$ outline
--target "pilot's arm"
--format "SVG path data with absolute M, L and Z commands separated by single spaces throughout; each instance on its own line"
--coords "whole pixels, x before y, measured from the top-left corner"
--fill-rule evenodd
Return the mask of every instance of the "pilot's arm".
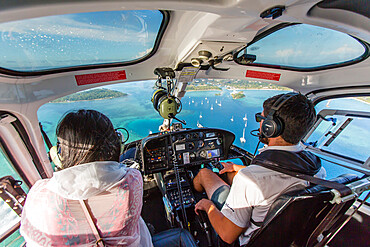
M 202 199 L 197 203 L 195 207 L 195 211 L 198 212 L 198 210 L 203 210 L 206 212 L 213 227 L 218 234 L 222 240 L 229 244 L 233 243 L 238 237 L 240 235 L 246 230 L 246 228 L 242 228 L 236 225 L 223 215 L 216 207 L 213 203 L 213 202 L 207 199 Z
M 245 176 L 246 171 L 242 172 L 238 172 L 233 181 L 229 194 L 221 211 L 216 208 L 212 201 L 205 199 L 203 199 L 196 204 L 195 210 L 202 210 L 206 211 L 212 225 L 222 240 L 228 243 L 234 242 L 250 225 L 253 208 L 258 205 L 261 198 L 263 198 L 263 194 L 254 181 Z

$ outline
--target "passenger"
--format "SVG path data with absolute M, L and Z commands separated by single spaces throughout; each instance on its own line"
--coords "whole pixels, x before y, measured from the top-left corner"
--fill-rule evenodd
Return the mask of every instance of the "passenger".
M 267 99 L 263 104 L 263 114 L 256 114 L 256 121 L 260 122 L 259 135 L 260 141 L 266 145 L 247 167 L 228 162 L 221 164 L 225 167 L 218 173 L 227 175 L 227 183 L 209 169 L 204 168 L 197 174 L 193 181 L 194 187 L 198 192 L 206 191 L 207 196 L 212 200 L 202 199 L 196 204 L 195 211 L 203 210 L 207 213 L 212 225 L 222 240 L 230 244 L 239 239 L 239 245 L 247 244 L 253 233 L 261 226 L 270 206 L 279 195 L 293 189 L 300 189 L 308 185 L 306 181 L 262 167 L 258 165 L 253 165 L 256 160 L 263 160 L 277 163 L 283 168 L 310 175 L 315 175 L 321 178 L 325 177 L 325 171 L 321 166 L 321 161 L 317 156 L 303 149 L 299 143 L 303 137 L 312 126 L 316 115 L 314 107 L 311 101 L 301 94 L 290 93 L 278 95 Z M 272 117 L 277 121 L 281 120 L 282 130 L 276 137 L 265 137 L 270 135 L 270 123 L 262 129 L 263 121 L 269 122 Z
M 84 200 L 91 213 L 94 222 L 106 246 L 152 246 L 150 234 L 141 216 L 143 189 L 141 173 L 137 170 L 129 168 L 122 164 L 118 163 L 121 146 L 120 136 L 116 133 L 110 120 L 102 113 L 92 110 L 80 110 L 67 114 L 58 124 L 56 132 L 60 157 L 62 166 L 60 171 L 55 172 L 52 178 L 37 181 L 30 190 L 22 214 L 20 231 L 28 246 L 96 246 L 97 238 L 93 233 L 93 224 L 89 225 L 87 216 L 84 212 L 79 200 Z

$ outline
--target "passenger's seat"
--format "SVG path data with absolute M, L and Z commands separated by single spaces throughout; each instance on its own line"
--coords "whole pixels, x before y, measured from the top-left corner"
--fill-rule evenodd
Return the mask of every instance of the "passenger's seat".
M 196 247 L 198 246 L 190 232 L 184 229 L 180 228 L 175 228 L 173 229 L 167 230 L 154 235 L 152 238 L 152 240 L 154 247 Z

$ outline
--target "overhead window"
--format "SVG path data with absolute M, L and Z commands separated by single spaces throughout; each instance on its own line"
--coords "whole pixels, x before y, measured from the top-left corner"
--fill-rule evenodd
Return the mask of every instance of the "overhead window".
M 256 65 L 297 70 L 312 70 L 338 66 L 353 62 L 360 61 L 368 55 L 368 50 L 365 44 L 350 35 L 329 29 L 305 24 L 296 24 L 280 29 L 261 39 L 249 45 L 238 53 L 236 61 L 240 64 Z
M 9 70 L 25 72 L 32 72 L 84 66 L 134 62 L 139 61 L 150 55 L 158 44 L 160 31 L 163 23 L 167 21 L 162 12 L 155 10 L 125 10 L 121 11 L 112 11 L 61 15 L 44 17 L 4 23 L 0 24 L 0 67 Z

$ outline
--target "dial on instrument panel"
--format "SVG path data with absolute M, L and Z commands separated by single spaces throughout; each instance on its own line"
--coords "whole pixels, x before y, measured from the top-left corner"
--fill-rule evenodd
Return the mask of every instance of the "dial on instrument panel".
M 198 148 L 200 148 L 204 146 L 204 143 L 201 139 L 198 143 Z
M 188 148 L 191 150 L 195 148 L 195 146 L 193 142 L 189 142 L 191 143 L 188 143 Z
M 221 145 L 222 143 L 222 139 L 218 138 L 216 140 L 217 145 Z
M 206 159 L 207 157 L 207 152 L 204 150 L 202 150 L 199 154 L 200 157 Z
M 194 161 L 196 157 L 195 153 L 191 153 L 189 154 L 190 160 L 190 161 Z

